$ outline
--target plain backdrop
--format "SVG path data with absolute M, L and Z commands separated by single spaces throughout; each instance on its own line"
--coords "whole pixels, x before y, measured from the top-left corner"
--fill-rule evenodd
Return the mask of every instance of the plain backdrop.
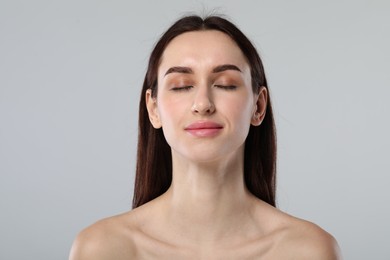
M 0 0 L 0 255 L 0 259 L 67 259 L 72 242 L 80 230 L 100 219 L 129 210 L 131 206 L 136 153 L 138 100 L 149 54 L 158 37 L 174 20 L 189 12 L 201 14 L 214 10 L 227 15 L 256 45 L 264 62 L 274 106 L 278 133 L 278 207 L 290 214 L 315 222 L 336 237 L 346 259 L 389 259 L 390 207 L 389 107 L 390 89 L 390 2 L 385 0 L 355 1 L 290 1 L 170 1 L 80 0 L 54 1 Z

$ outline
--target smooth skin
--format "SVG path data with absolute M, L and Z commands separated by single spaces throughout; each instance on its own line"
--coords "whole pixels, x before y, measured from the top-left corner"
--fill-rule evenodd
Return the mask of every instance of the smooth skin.
M 159 197 L 129 212 L 99 221 L 81 232 L 74 242 L 70 256 L 70 260 L 147 259 L 301 259 L 332 260 L 341 259 L 337 243 L 332 236 L 314 224 L 288 215 L 253 196 L 245 187 L 243 176 L 244 144 L 250 125 L 257 126 L 261 124 L 266 112 L 267 94 L 265 87 L 258 93 L 252 92 L 250 69 L 245 58 L 235 42 L 222 32 L 210 30 L 184 33 L 175 38 L 165 49 L 158 72 L 158 89 L 156 98 L 152 96 L 151 91 L 147 91 L 146 98 L 150 121 L 155 128 L 162 128 L 166 139 L 172 149 L 173 181 L 168 191 Z M 188 131 L 188 125 L 199 123 L 210 122 L 221 126 L 216 132 Z

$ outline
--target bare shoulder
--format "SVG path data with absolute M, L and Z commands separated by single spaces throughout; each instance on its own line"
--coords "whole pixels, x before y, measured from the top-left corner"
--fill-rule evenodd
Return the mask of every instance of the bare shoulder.
M 81 231 L 78 235 L 73 243 L 69 259 L 72 260 L 80 260 L 78 259 L 87 260 L 92 259 L 96 260 L 117 259 L 128 259 L 134 257 L 136 253 L 136 249 L 133 237 L 134 230 L 131 224 L 132 212 L 127 213 L 101 220 Z
M 334 237 L 315 224 L 302 220 L 295 220 L 296 226 L 292 228 L 290 233 L 288 235 L 289 238 L 286 242 L 286 246 L 291 248 L 292 252 L 301 257 L 301 259 L 307 259 L 330 260 L 336 260 L 341 259 L 340 252 L 337 242 Z
M 282 211 L 261 201 L 257 201 L 255 209 L 257 209 L 256 214 L 258 216 L 259 226 L 262 222 L 267 224 L 262 228 L 265 232 L 264 241 L 268 241 L 272 245 L 270 250 L 268 252 L 269 259 L 296 259 L 337 260 L 341 259 L 340 249 L 335 238 L 317 225 L 308 221 L 297 218 Z
M 330 234 L 315 224 L 307 221 L 290 216 L 285 213 L 285 226 L 281 235 L 279 244 L 282 250 L 279 252 L 284 252 L 283 259 L 306 259 L 329 260 L 337 260 L 341 259 L 341 253 L 336 239 Z

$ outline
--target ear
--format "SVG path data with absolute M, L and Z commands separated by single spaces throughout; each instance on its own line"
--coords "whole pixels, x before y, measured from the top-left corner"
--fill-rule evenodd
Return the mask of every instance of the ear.
M 157 107 L 157 102 L 156 98 L 152 96 L 152 90 L 150 89 L 149 88 L 146 92 L 145 96 L 146 100 L 146 106 L 148 111 L 149 119 L 154 128 L 156 128 L 157 129 L 162 127 Z
M 267 98 L 268 97 L 267 92 L 267 88 L 261 85 L 259 93 L 256 95 L 255 96 L 255 107 L 253 110 L 252 118 L 251 120 L 251 124 L 254 126 L 259 126 L 262 122 L 264 118 L 266 113 L 267 101 L 268 101 Z

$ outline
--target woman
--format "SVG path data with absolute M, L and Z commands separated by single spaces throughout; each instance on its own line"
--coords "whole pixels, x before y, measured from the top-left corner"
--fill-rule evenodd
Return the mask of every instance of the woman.
M 139 138 L 136 179 L 132 211 L 100 221 L 80 233 L 72 248 L 70 259 L 325 259 L 339 259 L 337 245 L 333 237 L 314 224 L 290 216 L 275 208 L 275 184 L 276 140 L 272 110 L 267 83 L 260 57 L 246 36 L 230 22 L 220 17 L 212 16 L 203 19 L 197 16 L 188 16 L 179 20 L 169 28 L 157 43 L 151 55 L 141 95 L 139 121 Z

